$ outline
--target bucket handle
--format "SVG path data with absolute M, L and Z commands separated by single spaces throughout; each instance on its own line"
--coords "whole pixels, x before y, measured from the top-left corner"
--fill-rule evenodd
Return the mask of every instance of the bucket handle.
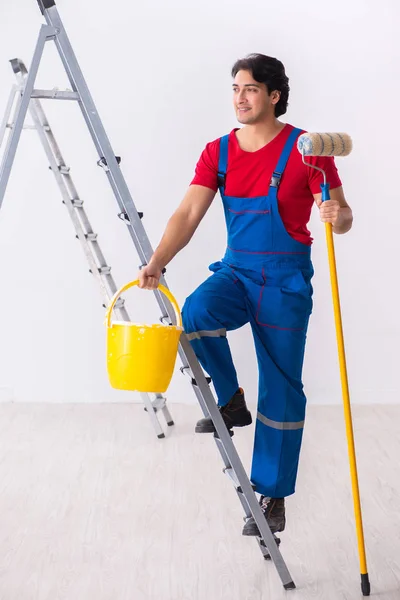
M 107 309 L 106 316 L 106 324 L 109 328 L 111 324 L 111 315 L 115 304 L 119 296 L 124 292 L 130 288 L 139 284 L 139 280 L 137 279 L 126 284 L 119 289 L 114 295 Z M 168 299 L 171 303 L 175 311 L 177 319 L 178 327 L 182 327 L 182 319 L 180 311 L 178 304 L 176 300 L 172 294 L 166 287 L 159 283 L 158 288 Z

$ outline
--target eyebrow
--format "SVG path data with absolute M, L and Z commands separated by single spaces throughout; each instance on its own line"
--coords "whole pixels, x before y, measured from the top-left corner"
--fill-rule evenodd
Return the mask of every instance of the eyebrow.
M 260 88 L 260 85 L 259 84 L 255 84 L 251 83 L 253 84 L 244 84 L 243 88 L 244 87 L 255 87 Z M 233 85 L 232 83 L 232 87 L 239 87 L 239 84 L 234 83 Z

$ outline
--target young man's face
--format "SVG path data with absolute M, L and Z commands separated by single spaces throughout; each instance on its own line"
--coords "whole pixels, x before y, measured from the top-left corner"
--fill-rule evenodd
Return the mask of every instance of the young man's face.
M 274 92 L 268 96 L 267 88 L 265 84 L 257 82 L 253 77 L 250 71 L 241 70 L 237 74 L 234 80 L 233 87 L 233 103 L 238 121 L 242 124 L 257 124 L 274 114 L 274 106 L 279 100 L 279 92 Z

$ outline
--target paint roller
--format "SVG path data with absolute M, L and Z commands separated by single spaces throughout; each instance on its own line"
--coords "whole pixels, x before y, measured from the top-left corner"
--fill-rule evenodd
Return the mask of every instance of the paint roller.
M 370 585 L 367 567 L 360 500 L 354 439 L 345 353 L 339 293 L 333 238 L 331 223 L 325 223 L 333 302 L 341 381 L 349 459 L 358 545 L 360 561 L 361 583 L 362 592 L 364 596 L 370 596 Z M 326 179 L 326 174 L 323 169 L 305 161 L 305 156 L 331 156 L 342 157 L 350 155 L 353 146 L 351 137 L 345 133 L 304 133 L 298 137 L 297 148 L 301 154 L 304 164 L 323 173 L 323 183 L 321 183 L 322 201 L 330 200 L 329 183 Z
M 326 180 L 326 175 L 324 170 L 316 166 L 306 162 L 304 159 L 305 156 L 332 156 L 343 157 L 349 155 L 353 146 L 351 137 L 345 133 L 306 133 L 299 136 L 297 144 L 297 148 L 302 155 L 303 161 L 306 165 L 322 172 L 324 179 L 324 184 L 321 184 L 322 196 L 323 201 L 330 199 L 329 192 L 329 184 Z
M 297 147 L 300 153 L 306 156 L 348 156 L 352 150 L 352 139 L 347 133 L 304 133 L 298 137 Z

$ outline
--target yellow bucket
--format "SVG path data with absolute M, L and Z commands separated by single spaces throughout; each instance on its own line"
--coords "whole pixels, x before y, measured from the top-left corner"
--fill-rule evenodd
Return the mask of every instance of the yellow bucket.
M 183 330 L 181 314 L 177 302 L 169 290 L 160 284 L 158 288 L 169 300 L 173 306 L 177 317 L 177 326 L 160 324 L 148 325 L 120 321 L 111 323 L 111 317 L 114 305 L 121 294 L 133 286 L 138 285 L 139 281 L 135 280 L 125 285 L 114 295 L 106 312 L 107 340 L 107 370 L 110 383 L 113 388 L 117 389 L 144 392 L 160 393 L 165 392 L 169 385 L 172 377 L 176 360 L 180 337 Z

